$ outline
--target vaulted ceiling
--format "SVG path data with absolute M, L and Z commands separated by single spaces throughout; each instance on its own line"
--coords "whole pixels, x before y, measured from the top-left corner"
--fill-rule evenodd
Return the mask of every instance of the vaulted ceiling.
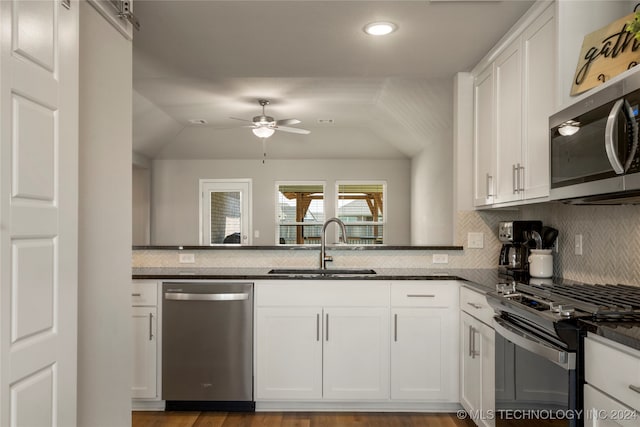
M 209 159 L 261 158 L 263 145 L 242 122 L 229 117 L 249 119 L 262 113 L 257 99 L 270 99 L 265 112 L 276 119 L 297 118 L 302 123 L 291 126 L 311 130 L 309 135 L 277 132 L 265 142 L 270 158 L 408 158 L 432 144 L 451 144 L 452 110 L 452 79 L 456 72 L 470 70 L 534 2 L 528 1 L 463 1 L 459 0 L 403 1 L 200 1 L 140 0 L 135 3 L 135 13 L 143 27 L 134 34 L 133 150 L 150 158 Z M 397 31 L 386 37 L 370 37 L 361 30 L 365 24 L 376 20 L 389 20 L 399 25 Z M 189 120 L 204 120 L 207 124 L 192 124 Z

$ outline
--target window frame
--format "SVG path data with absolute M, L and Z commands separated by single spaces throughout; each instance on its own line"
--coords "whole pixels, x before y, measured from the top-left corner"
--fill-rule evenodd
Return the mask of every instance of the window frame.
M 280 243 L 280 226 L 318 226 L 322 227 L 327 217 L 327 182 L 323 180 L 282 180 L 275 182 L 275 228 L 274 239 L 276 245 L 281 246 L 312 246 L 319 245 L 321 242 L 308 244 L 302 243 Z M 280 190 L 280 186 L 290 186 L 322 186 L 323 202 L 323 221 L 319 222 L 298 222 L 296 221 L 284 223 L 280 222 L 280 202 L 279 198 Z
M 386 180 L 335 180 L 334 215 L 336 218 L 340 218 L 339 214 L 340 204 L 340 193 L 339 189 L 341 185 L 360 185 L 364 186 L 371 185 L 382 185 L 382 222 L 370 221 L 345 222 L 345 227 L 354 226 L 382 226 L 382 244 L 385 244 L 386 240 L 386 232 L 388 221 L 387 213 L 388 197 L 388 185 Z M 338 229 L 335 232 L 335 241 L 339 241 Z M 376 245 L 376 243 L 366 244 L 361 244 L 352 243 L 349 245 Z

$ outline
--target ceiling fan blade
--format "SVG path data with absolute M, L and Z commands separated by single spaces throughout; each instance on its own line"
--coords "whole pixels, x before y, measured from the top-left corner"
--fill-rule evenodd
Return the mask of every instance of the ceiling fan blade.
M 297 119 L 292 118 L 290 119 L 286 119 L 278 120 L 275 122 L 276 126 L 284 125 L 285 126 L 297 124 L 301 123 L 301 121 Z
M 237 120 L 242 121 L 248 122 L 252 123 L 252 121 L 245 119 L 233 117 L 229 117 L 229 119 Z
M 276 130 L 292 133 L 303 134 L 308 134 L 312 133 L 309 130 L 297 128 L 282 126 L 274 126 L 273 128 Z

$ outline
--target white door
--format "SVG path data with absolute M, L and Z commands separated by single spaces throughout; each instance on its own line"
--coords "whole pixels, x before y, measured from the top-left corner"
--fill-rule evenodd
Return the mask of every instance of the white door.
M 201 245 L 251 245 L 251 179 L 242 180 L 200 180 L 201 208 L 200 207 L 201 239 Z
M 132 307 L 133 336 L 133 371 L 132 398 L 157 398 L 157 336 L 156 332 L 157 328 L 157 307 Z
M 72 426 L 76 424 L 77 283 L 78 87 L 78 3 L 73 1 L 68 10 L 61 1 L 0 1 L 1 38 L 0 69 L 0 371 L 0 426 Z
M 324 313 L 324 374 L 323 395 L 325 399 L 357 400 L 378 399 L 388 399 L 390 375 L 389 360 L 389 308 L 325 308 Z
M 322 398 L 322 310 L 318 307 L 293 308 L 285 307 L 267 308 L 257 308 L 257 328 L 256 393 L 256 399 L 278 399 L 301 400 L 312 399 L 317 400 Z

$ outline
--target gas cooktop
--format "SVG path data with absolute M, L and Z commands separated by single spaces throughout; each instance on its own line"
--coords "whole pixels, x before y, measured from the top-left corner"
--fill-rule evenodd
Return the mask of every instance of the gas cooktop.
M 509 301 L 511 305 L 519 305 L 541 313 L 548 313 L 560 320 L 578 317 L 601 321 L 640 321 L 640 287 L 617 284 L 589 284 L 573 282 L 551 283 L 537 283 L 533 280 L 527 284 L 520 282 L 510 281 L 498 284 L 493 296 L 499 296 Z

